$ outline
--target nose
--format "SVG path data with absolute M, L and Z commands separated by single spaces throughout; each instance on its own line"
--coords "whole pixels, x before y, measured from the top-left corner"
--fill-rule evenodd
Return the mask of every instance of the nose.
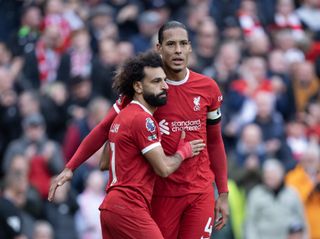
M 180 54 L 182 52 L 180 44 L 177 44 L 176 47 L 175 51 L 176 49 L 176 53 Z
M 165 80 L 163 80 L 162 89 L 168 90 L 169 88 L 169 87 Z

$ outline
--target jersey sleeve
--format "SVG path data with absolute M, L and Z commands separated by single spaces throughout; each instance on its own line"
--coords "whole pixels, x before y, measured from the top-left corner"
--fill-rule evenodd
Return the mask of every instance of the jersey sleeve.
M 210 81 L 212 82 L 211 89 L 211 104 L 210 104 L 208 112 L 211 112 L 219 108 L 220 108 L 221 105 L 223 100 L 223 97 L 218 85 L 217 85 L 216 81 L 212 80 Z
M 160 133 L 159 128 L 156 122 L 152 116 L 150 115 L 145 114 L 141 114 L 135 118 L 133 130 L 133 135 L 136 140 L 138 147 L 141 151 L 142 154 L 144 154 L 156 147 L 161 145 L 160 142 Z

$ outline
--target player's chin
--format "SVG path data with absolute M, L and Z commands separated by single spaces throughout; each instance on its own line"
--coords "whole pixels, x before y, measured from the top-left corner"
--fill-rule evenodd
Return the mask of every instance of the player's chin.
M 157 106 L 162 106 L 166 104 L 167 102 L 167 95 L 165 94 L 163 94 L 159 96 L 157 100 Z
M 183 64 L 175 65 L 177 64 L 173 64 L 172 63 L 171 68 L 174 72 L 178 73 L 185 69 L 186 66 Z

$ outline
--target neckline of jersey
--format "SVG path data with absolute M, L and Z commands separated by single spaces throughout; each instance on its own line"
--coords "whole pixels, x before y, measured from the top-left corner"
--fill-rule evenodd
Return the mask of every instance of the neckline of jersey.
M 186 69 L 187 71 L 187 73 L 184 79 L 179 81 L 169 80 L 171 79 L 166 79 L 166 83 L 172 85 L 177 85 L 175 86 L 180 85 L 181 85 L 187 82 L 188 81 L 190 72 L 188 68 Z
M 135 100 L 132 100 L 130 103 L 139 105 L 143 110 L 151 115 L 153 115 L 146 107 L 139 102 Z

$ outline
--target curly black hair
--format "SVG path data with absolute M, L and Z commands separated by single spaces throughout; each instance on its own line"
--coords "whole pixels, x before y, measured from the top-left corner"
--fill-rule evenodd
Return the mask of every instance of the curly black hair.
M 131 99 L 132 99 L 135 93 L 133 86 L 134 82 L 138 81 L 142 81 L 145 76 L 144 67 L 152 67 L 154 68 L 159 67 L 163 67 L 162 59 L 158 53 L 154 51 L 149 51 L 145 53 L 141 53 L 135 57 L 130 58 L 121 65 L 118 69 L 114 78 L 113 85 L 114 90 L 119 94 L 123 95 Z

